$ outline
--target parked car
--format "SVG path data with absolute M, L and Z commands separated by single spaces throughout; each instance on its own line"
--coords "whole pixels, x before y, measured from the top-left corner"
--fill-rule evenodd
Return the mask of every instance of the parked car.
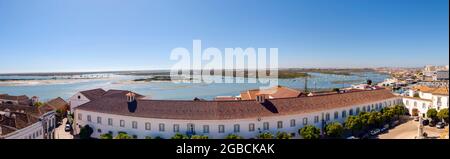
M 358 138 L 354 136 L 351 136 L 346 139 L 358 139 Z
M 439 122 L 436 124 L 436 128 L 441 129 L 443 129 L 445 127 L 445 123 L 441 122 Z
M 429 124 L 430 127 L 435 127 L 437 123 L 436 121 L 432 120 Z
M 414 121 L 419 121 L 420 119 L 420 117 L 416 116 L 415 118 L 414 116 Z
M 425 126 L 429 125 L 429 123 L 430 123 L 428 119 L 426 119 L 422 121 L 422 124 Z
M 65 127 L 65 132 L 69 132 L 72 131 L 72 126 L 70 124 L 66 124 Z
M 375 129 L 370 131 L 370 135 L 374 136 L 379 134 L 381 131 L 380 129 Z
M 385 132 L 389 129 L 386 127 L 384 127 L 380 129 L 381 132 Z

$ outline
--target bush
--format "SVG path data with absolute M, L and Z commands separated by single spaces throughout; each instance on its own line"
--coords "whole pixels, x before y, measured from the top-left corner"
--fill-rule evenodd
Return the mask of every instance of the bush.
M 320 137 L 320 129 L 316 128 L 317 127 L 310 125 L 308 125 L 304 127 L 299 130 L 299 134 L 305 139 L 319 139 Z
M 271 133 L 267 132 L 263 133 L 262 133 L 257 136 L 258 139 L 274 139 L 274 137 Z
M 93 134 L 94 131 L 93 130 L 89 125 L 85 125 L 85 126 L 81 128 L 80 133 L 79 132 L 80 139 L 90 139 L 92 134 Z
M 118 135 L 113 139 L 134 139 L 130 136 L 125 132 L 119 132 Z
M 145 139 L 154 139 L 150 136 L 146 136 Z
M 193 135 L 192 137 L 191 135 L 191 139 L 207 139 L 210 137 L 206 136 L 198 135 Z
M 284 132 L 279 132 L 276 134 L 276 138 L 279 139 L 291 139 L 292 138 L 291 134 Z
M 229 134 L 229 135 L 224 138 L 226 139 L 244 139 L 242 137 L 234 134 Z
M 113 138 L 112 134 L 108 133 L 106 134 L 102 134 L 100 137 L 100 139 L 113 139 Z
M 171 139 L 188 139 L 190 138 L 186 135 L 180 134 L 178 133 L 174 135 Z

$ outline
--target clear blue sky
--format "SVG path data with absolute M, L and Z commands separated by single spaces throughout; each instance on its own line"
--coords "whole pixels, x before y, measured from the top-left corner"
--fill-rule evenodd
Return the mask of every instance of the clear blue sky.
M 63 71 L 120 70 L 169 68 L 176 62 L 169 60 L 170 51 L 177 47 L 191 47 L 194 39 L 203 40 L 203 47 L 216 47 L 222 49 L 229 47 L 252 47 L 279 48 L 280 67 L 372 67 L 387 66 L 420 67 L 427 64 L 444 65 L 449 64 L 449 0 L 443 0 L 267 0 L 112 0 L 0 0 L 0 72 L 40 72 Z

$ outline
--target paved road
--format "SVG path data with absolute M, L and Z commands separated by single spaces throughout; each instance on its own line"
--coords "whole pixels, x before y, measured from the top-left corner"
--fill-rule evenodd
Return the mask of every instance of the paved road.
M 387 133 L 379 135 L 378 138 L 383 139 L 415 139 L 415 138 L 418 134 L 418 126 L 419 122 L 411 120 L 409 121 L 389 130 Z M 438 138 L 444 133 L 446 133 L 444 129 L 438 129 L 434 127 L 424 126 L 424 132 L 426 132 L 430 138 Z
M 62 126 L 61 124 L 57 129 L 56 127 L 55 134 L 55 138 L 58 139 L 73 139 L 73 136 L 69 133 L 71 132 L 65 132 L 64 127 L 65 129 L 65 124 L 67 120 L 67 118 L 64 118 L 62 122 Z

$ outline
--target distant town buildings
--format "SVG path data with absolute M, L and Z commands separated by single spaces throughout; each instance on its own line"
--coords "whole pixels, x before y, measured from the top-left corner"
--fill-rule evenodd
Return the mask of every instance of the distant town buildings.
M 9 102 L 5 103 L 0 103 L 0 139 L 54 139 L 54 130 L 56 126 L 55 119 L 55 112 L 52 108 L 44 106 L 40 107 L 36 107 L 25 105 L 10 104 Z
M 0 104 L 8 104 L 25 105 L 32 105 L 33 101 L 28 96 L 24 95 L 18 96 L 14 96 L 6 94 L 0 94 Z
M 426 81 L 436 81 L 449 80 L 449 66 L 436 66 L 429 65 L 425 66 L 422 72 L 423 76 L 423 80 Z

